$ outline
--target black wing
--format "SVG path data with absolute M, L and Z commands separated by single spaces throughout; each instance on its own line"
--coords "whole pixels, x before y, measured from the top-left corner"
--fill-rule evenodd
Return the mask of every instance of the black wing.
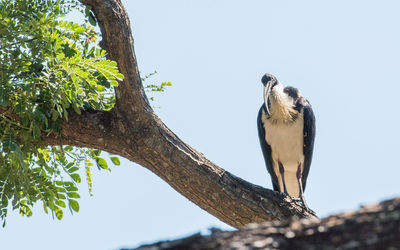
M 278 179 L 273 169 L 271 150 L 271 146 L 267 144 L 265 137 L 265 129 L 261 117 L 262 119 L 262 112 L 266 113 L 265 112 L 264 108 L 264 104 L 260 109 L 258 115 L 257 121 L 258 127 L 258 132 L 260 144 L 264 157 L 264 158 L 266 165 L 268 171 L 271 176 L 272 183 L 273 185 L 273 189 L 276 191 L 280 191 Z
M 303 134 L 304 136 L 303 140 L 304 144 L 303 152 L 304 156 L 304 168 L 302 178 L 303 191 L 305 190 L 307 178 L 309 173 L 309 171 L 312 159 L 314 143 L 316 127 L 315 126 L 315 119 L 313 111 L 311 106 L 307 100 L 306 103 L 303 108 L 304 122 Z

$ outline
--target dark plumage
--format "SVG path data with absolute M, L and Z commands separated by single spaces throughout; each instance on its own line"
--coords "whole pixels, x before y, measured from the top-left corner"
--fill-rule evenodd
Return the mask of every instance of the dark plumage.
M 300 93 L 295 87 L 283 87 L 273 75 L 266 74 L 261 78 L 264 85 L 264 102 L 259 111 L 257 120 L 259 137 L 261 147 L 264 157 L 268 172 L 270 173 L 274 190 L 284 192 L 292 196 L 299 197 L 304 201 L 303 193 L 305 189 L 312 158 L 315 134 L 315 118 L 310 104 Z

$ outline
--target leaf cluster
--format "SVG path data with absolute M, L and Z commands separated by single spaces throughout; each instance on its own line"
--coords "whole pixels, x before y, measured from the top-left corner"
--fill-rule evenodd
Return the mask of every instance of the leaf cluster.
M 97 33 L 91 25 L 96 23 L 93 14 L 77 1 L 49 0 L 0 0 L 0 208 L 0 217 L 4 222 L 10 202 L 13 209 L 18 209 L 22 215 L 32 215 L 31 207 L 38 201 L 42 201 L 45 212 L 51 211 L 58 219 L 62 218 L 64 208 L 69 207 L 71 211 L 79 211 L 77 185 L 81 180 L 79 169 L 82 162 L 86 167 L 86 176 L 91 191 L 90 159 L 103 169 L 108 169 L 104 159 L 99 156 L 100 152 L 90 149 L 79 149 L 68 146 L 46 147 L 41 145 L 41 138 L 52 133 L 60 133 L 60 122 L 67 119 L 72 114 L 80 114 L 84 110 L 108 110 L 113 107 L 115 100 L 113 89 L 124 76 L 118 72 L 117 63 L 106 59 L 106 53 L 98 46 Z M 63 16 L 75 8 L 84 10 L 88 21 L 84 24 L 62 21 Z M 119 160 L 111 160 L 119 165 Z M 60 146 L 63 141 L 60 136 Z

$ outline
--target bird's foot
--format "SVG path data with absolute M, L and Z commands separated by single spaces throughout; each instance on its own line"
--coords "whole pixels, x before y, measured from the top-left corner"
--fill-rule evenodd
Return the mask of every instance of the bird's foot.
M 308 209 L 309 208 L 305 200 L 303 195 L 301 195 L 300 198 L 300 200 L 304 206 L 305 207 Z
M 298 203 L 301 203 L 302 207 L 305 211 L 309 212 L 314 215 L 315 215 L 315 212 L 311 209 L 310 208 L 305 201 L 304 197 L 291 197 L 292 200 Z

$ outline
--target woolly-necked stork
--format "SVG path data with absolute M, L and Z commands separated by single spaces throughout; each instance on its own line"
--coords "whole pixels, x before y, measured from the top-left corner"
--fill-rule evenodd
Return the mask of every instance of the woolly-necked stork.
M 265 74 L 261 80 L 264 86 L 264 103 L 261 107 L 258 114 L 258 128 L 259 138 L 267 169 L 271 177 L 274 190 L 282 192 L 293 197 L 299 197 L 306 207 L 303 192 L 304 192 L 312 158 L 315 134 L 315 118 L 310 103 L 300 94 L 299 90 L 293 87 L 284 87 L 272 74 Z

